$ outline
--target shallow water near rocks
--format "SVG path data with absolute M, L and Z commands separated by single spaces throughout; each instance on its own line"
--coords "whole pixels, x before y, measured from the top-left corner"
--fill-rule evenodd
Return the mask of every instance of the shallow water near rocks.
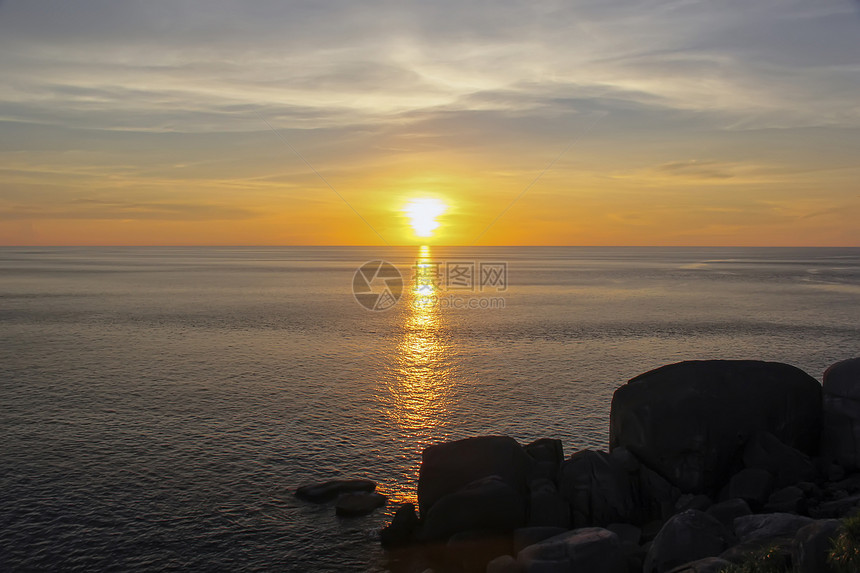
M 389 568 L 376 534 L 399 502 L 414 500 L 421 449 L 432 442 L 483 434 L 509 434 L 524 443 L 540 437 L 562 438 L 568 455 L 581 448 L 606 448 L 610 399 L 615 388 L 640 372 L 683 359 L 748 358 L 790 362 L 818 378 L 830 363 L 860 354 L 860 249 L 630 248 L 294 248 L 0 248 L 0 436 L 0 569 L 133 569 L 383 571 Z M 416 262 L 426 266 L 439 262 L 505 262 L 507 290 L 456 291 L 436 286 L 438 296 L 503 299 L 504 308 L 448 308 L 421 301 L 427 287 L 413 282 Z M 340 477 L 367 477 L 393 502 L 367 518 L 338 518 L 332 504 L 314 505 L 294 498 L 293 490 L 303 483 Z M 369 312 L 352 295 L 354 272 L 363 262 L 389 260 L 404 274 L 404 297 L 387 312 Z

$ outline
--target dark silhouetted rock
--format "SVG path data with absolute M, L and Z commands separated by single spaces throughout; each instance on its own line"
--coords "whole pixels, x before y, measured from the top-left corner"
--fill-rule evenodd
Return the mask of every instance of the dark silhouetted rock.
M 684 494 L 675 502 L 675 512 L 678 513 L 682 512 L 688 509 L 695 509 L 701 511 L 706 511 L 713 503 L 712 499 L 708 496 L 703 494 Z
M 525 548 L 518 553 L 517 559 L 526 573 L 544 573 L 573 571 L 611 573 L 627 573 L 627 564 L 617 535 L 603 528 L 580 528 L 561 534 Z
M 708 509 L 706 513 L 720 521 L 729 531 L 734 533 L 734 522 L 737 517 L 751 515 L 752 512 L 747 502 L 742 499 L 731 499 L 715 504 Z
M 629 474 L 620 461 L 604 452 L 585 450 L 576 453 L 568 460 L 562 464 L 559 474 L 559 493 L 570 502 L 573 526 L 580 527 L 597 525 L 604 526 L 613 522 L 628 522 L 637 520 L 638 506 L 634 497 L 634 485 Z
M 533 481 L 530 487 L 530 495 L 528 525 L 536 527 L 561 527 L 569 530 L 571 523 L 569 502 L 559 494 L 554 483 L 550 479 L 542 478 Z
M 557 469 L 564 460 L 563 445 L 560 439 L 541 438 L 523 447 L 525 452 L 537 462 L 549 464 Z
M 507 555 L 502 555 L 492 560 L 487 564 L 486 573 L 522 573 L 523 570 L 521 566 L 514 557 Z
M 725 568 L 730 567 L 732 563 L 718 557 L 709 557 L 690 562 L 672 569 L 669 573 L 721 573 Z
M 528 479 L 535 462 L 515 440 L 509 437 L 497 436 L 485 436 L 438 444 L 430 446 L 424 450 L 419 474 L 418 495 L 420 514 L 422 518 L 426 517 L 432 506 L 442 497 L 456 492 L 474 481 L 491 476 L 497 476 L 519 494 L 526 495 Z
M 434 503 L 424 518 L 421 535 L 424 539 L 433 540 L 445 539 L 459 532 L 479 530 L 496 531 L 512 531 L 526 524 L 526 508 L 522 495 L 506 482 L 496 476 L 491 476 L 471 483 L 454 493 L 445 496 Z
M 818 448 L 821 412 L 821 385 L 806 373 L 788 364 L 756 361 L 715 361 L 683 362 L 662 367 L 636 377 L 615 392 L 611 406 L 610 448 L 625 446 L 644 464 L 655 470 L 685 493 L 711 493 L 717 491 L 739 467 L 745 444 L 758 432 L 767 431 L 786 444 L 808 455 L 814 455 Z
M 387 497 L 378 493 L 355 493 L 351 494 L 344 494 L 339 497 L 335 505 L 336 514 L 340 516 L 348 517 L 365 515 L 370 513 L 376 509 L 383 506 L 387 503 Z
M 760 509 L 768 499 L 772 491 L 774 480 L 773 476 L 767 471 L 762 469 L 746 468 L 734 475 L 730 480 L 726 489 L 726 498 L 729 499 L 739 498 L 745 500 L 754 509 Z
M 310 484 L 299 487 L 295 493 L 298 498 L 316 503 L 321 503 L 333 500 L 342 494 L 349 493 L 370 493 L 375 491 L 376 485 L 373 481 L 362 479 L 356 479 L 354 480 L 333 480 L 314 484 Z
M 417 532 L 419 525 L 419 520 L 413 503 L 404 503 L 396 511 L 390 524 L 380 531 L 380 537 L 382 545 L 388 547 L 392 547 L 406 545 L 413 541 Z
M 773 513 L 769 514 L 761 514 L 738 517 L 734 522 L 735 534 L 742 543 L 764 539 L 769 539 L 782 537 L 793 538 L 799 529 L 813 522 L 812 518 L 785 513 Z
M 743 459 L 745 467 L 766 470 L 775 477 L 775 486 L 780 488 L 803 481 L 815 479 L 815 467 L 807 455 L 783 443 L 775 436 L 768 432 L 759 432 L 748 442 L 744 450 Z
M 792 561 L 798 571 L 805 573 L 836 573 L 827 563 L 827 555 L 832 546 L 832 540 L 841 532 L 842 526 L 840 520 L 830 519 L 825 519 L 808 524 L 797 531 L 792 549 Z
M 615 533 L 619 538 L 622 543 L 631 543 L 637 545 L 641 542 L 642 532 L 640 528 L 628 523 L 614 523 L 608 525 L 606 529 Z
M 772 493 L 765 506 L 765 511 L 771 513 L 789 513 L 802 514 L 808 512 L 808 507 L 806 499 L 803 492 L 799 487 L 793 486 L 789 486 Z
M 514 554 L 518 554 L 524 548 L 534 544 L 556 536 L 566 532 L 567 529 L 559 527 L 526 527 L 515 530 L 513 536 L 513 546 Z
M 823 377 L 823 421 L 821 439 L 821 452 L 823 457 L 836 461 L 841 465 L 854 470 L 860 467 L 860 357 L 835 363 L 826 370 Z
M 722 553 L 719 557 L 735 564 L 741 564 L 752 559 L 758 561 L 765 552 L 768 556 L 768 567 L 773 571 L 790 571 L 793 539 L 785 537 L 777 538 L 763 538 L 740 543 L 731 547 Z
M 732 541 L 732 536 L 718 520 L 700 511 L 691 509 L 676 515 L 668 520 L 650 546 L 642 573 L 663 573 L 684 564 L 708 557 L 717 556 L 725 550 Z
M 457 570 L 467 573 L 484 573 L 489 562 L 501 555 L 510 555 L 512 551 L 511 535 L 490 531 L 468 531 L 458 533 L 450 537 L 446 545 L 446 557 L 448 562 L 454 564 Z
M 838 518 L 847 517 L 855 513 L 860 504 L 860 495 L 846 496 L 840 498 L 822 502 L 817 505 L 809 507 L 809 515 L 815 519 Z
M 676 513 L 675 506 L 681 495 L 680 490 L 671 484 L 654 471 L 643 465 L 639 472 L 639 492 L 640 508 L 643 513 L 642 521 L 659 520 L 663 521 Z

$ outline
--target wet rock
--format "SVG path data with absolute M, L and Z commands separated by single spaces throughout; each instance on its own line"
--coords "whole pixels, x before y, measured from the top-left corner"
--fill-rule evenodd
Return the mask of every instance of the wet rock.
M 717 557 L 709 557 L 690 562 L 672 569 L 669 573 L 721 573 L 725 568 L 730 567 L 732 563 L 724 559 Z
M 434 503 L 424 519 L 421 535 L 424 539 L 431 540 L 445 539 L 457 533 L 473 530 L 504 531 L 512 531 L 526 524 L 526 507 L 522 495 L 503 480 L 496 476 L 491 476 L 471 483 L 454 493 L 445 496 Z
M 420 515 L 425 518 L 434 504 L 443 497 L 454 493 L 476 480 L 492 476 L 496 476 L 521 495 L 526 495 L 528 480 L 535 462 L 515 440 L 509 437 L 497 436 L 484 436 L 433 445 L 424 450 L 419 474 L 418 495 Z
M 370 513 L 376 509 L 383 506 L 387 503 L 387 497 L 378 493 L 355 493 L 351 494 L 344 494 L 339 497 L 335 505 L 336 514 L 340 516 L 347 517 L 362 516 Z
M 734 522 L 737 517 L 752 515 L 752 512 L 747 502 L 742 499 L 737 498 L 718 503 L 707 509 L 706 513 L 720 521 L 729 531 L 734 532 Z
M 644 464 L 652 468 L 685 493 L 711 493 L 718 490 L 737 469 L 746 443 L 759 432 L 769 432 L 784 443 L 808 455 L 814 455 L 818 448 L 821 411 L 821 385 L 806 373 L 788 364 L 756 361 L 714 361 L 683 362 L 662 367 L 636 377 L 615 392 L 611 407 L 610 448 L 625 446 Z
M 850 469 L 858 469 L 860 465 L 860 357 L 837 362 L 828 368 L 823 375 L 823 413 L 821 443 L 821 452 L 823 457 L 833 460 Z
M 390 524 L 384 528 L 380 533 L 381 544 L 386 547 L 395 547 L 409 544 L 413 541 L 419 527 L 419 520 L 413 503 L 404 503 L 396 511 Z
M 813 522 L 812 518 L 785 513 L 773 513 L 769 514 L 759 514 L 735 518 L 734 525 L 735 534 L 742 543 L 764 539 L 783 537 L 793 538 L 799 529 Z
M 774 480 L 772 475 L 767 471 L 762 469 L 746 468 L 732 476 L 726 489 L 726 498 L 729 499 L 739 498 L 744 500 L 754 509 L 760 509 L 768 499 L 773 487 Z
M 769 432 L 758 432 L 746 445 L 743 456 L 744 465 L 748 468 L 762 469 L 767 471 L 775 477 L 775 486 L 780 488 L 803 481 L 815 479 L 815 468 L 810 458 L 802 452 L 783 443 L 775 436 Z
M 827 563 L 827 557 L 832 541 L 842 531 L 842 525 L 839 520 L 831 519 L 825 519 L 808 524 L 797 531 L 792 548 L 792 561 L 796 568 L 804 573 L 836 573 Z
M 304 500 L 316 503 L 321 503 L 330 501 L 345 493 L 370 493 L 376 490 L 376 483 L 372 481 L 364 479 L 356 479 L 352 480 L 334 480 L 318 483 L 304 485 L 296 489 L 295 496 Z
M 527 573 L 542 573 L 576 571 L 610 573 L 627 573 L 627 564 L 617 535 L 603 528 L 582 528 L 572 530 L 527 547 L 518 553 L 517 560 Z
M 651 545 L 644 564 L 643 573 L 663 573 L 686 563 L 709 557 L 717 556 L 725 550 L 733 540 L 731 535 L 718 520 L 700 511 L 691 509 L 674 516 L 667 521 Z

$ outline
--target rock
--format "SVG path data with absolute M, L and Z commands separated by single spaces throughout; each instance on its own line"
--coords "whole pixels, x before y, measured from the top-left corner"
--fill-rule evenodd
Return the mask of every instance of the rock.
M 732 563 L 718 557 L 709 557 L 690 562 L 672 569 L 669 573 L 721 573 L 725 568 L 730 567 Z
M 618 535 L 619 539 L 622 543 L 632 543 L 638 546 L 642 537 L 642 532 L 640 528 L 630 524 L 624 523 L 614 523 L 607 526 L 606 529 L 615 533 Z
M 356 493 L 352 494 L 344 494 L 339 497 L 335 505 L 336 515 L 347 517 L 366 515 L 378 508 L 384 506 L 387 502 L 387 497 L 378 493 Z
M 831 463 L 827 468 L 826 473 L 826 478 L 828 482 L 838 482 L 844 479 L 846 474 L 845 469 L 840 465 L 835 463 Z
M 810 516 L 816 519 L 835 518 L 847 517 L 853 514 L 858 506 L 860 506 L 860 495 L 847 496 L 829 501 L 822 502 L 818 505 L 809 507 L 809 512 Z
M 509 555 L 502 555 L 492 560 L 487 564 L 486 573 L 522 573 L 522 568 L 515 558 Z
M 789 486 L 773 493 L 768 499 L 765 510 L 770 513 L 787 513 L 802 514 L 808 511 L 806 499 L 803 492 L 799 487 L 793 486 Z
M 735 518 L 752 514 L 750 507 L 744 499 L 735 498 L 718 503 L 708 508 L 706 513 L 720 521 L 729 531 L 734 533 L 734 524 Z
M 647 555 L 647 549 L 637 544 L 628 542 L 622 541 L 621 550 L 624 556 L 628 573 L 641 573 L 645 559 Z
M 824 519 L 808 524 L 797 531 L 792 549 L 792 561 L 797 570 L 806 573 L 834 573 L 834 569 L 827 564 L 827 557 L 832 541 L 842 531 L 842 525 L 839 520 L 831 519 Z
M 322 503 L 332 500 L 345 493 L 370 493 L 374 491 L 376 487 L 376 483 L 372 481 L 364 479 L 356 479 L 352 480 L 333 480 L 314 484 L 310 484 L 299 487 L 295 492 L 295 496 L 301 499 L 317 503 Z
M 640 509 L 643 513 L 642 521 L 657 520 L 664 521 L 676 513 L 675 506 L 681 495 L 680 490 L 671 484 L 654 471 L 642 465 L 639 472 L 639 489 Z
M 617 535 L 603 528 L 581 528 L 572 530 L 527 547 L 518 553 L 517 560 L 527 573 L 545 573 L 575 571 L 610 573 L 627 573 L 627 564 Z
M 782 538 L 764 538 L 740 543 L 731 547 L 722 553 L 719 557 L 735 564 L 740 564 L 755 561 L 753 571 L 774 571 L 785 572 L 790 571 L 791 555 L 793 539 L 784 537 Z
M 774 480 L 772 475 L 767 470 L 752 468 L 746 468 L 732 476 L 726 489 L 727 495 L 727 499 L 739 498 L 744 500 L 754 509 L 761 508 L 768 499 L 773 487 Z
M 569 503 L 557 491 L 554 483 L 548 479 L 539 479 L 532 482 L 531 487 L 529 508 L 528 525 L 538 527 L 542 526 L 570 528 L 571 522 Z
M 815 479 L 815 468 L 810 458 L 802 452 L 783 443 L 775 436 L 768 432 L 758 432 L 747 444 L 744 450 L 743 460 L 746 467 L 766 470 L 775 477 L 775 486 L 780 488 L 803 481 Z
M 823 375 L 823 412 L 821 442 L 821 452 L 823 457 L 833 460 L 850 469 L 858 469 L 860 465 L 860 357 L 839 362 L 829 367 Z
M 454 493 L 445 496 L 434 503 L 425 517 L 421 535 L 424 539 L 431 540 L 445 539 L 457 533 L 473 530 L 510 531 L 525 525 L 526 511 L 525 504 L 522 496 L 506 482 L 495 475 L 471 483 Z
M 781 363 L 754 361 L 684 361 L 683 362 L 662 367 L 636 377 L 617 390 L 613 397 L 610 418 L 610 449 L 625 446 L 641 461 L 686 493 L 711 493 L 717 491 L 738 468 L 745 444 L 758 432 L 767 431 L 786 444 L 808 455 L 814 455 L 818 448 L 821 412 L 821 384 L 796 367 Z
M 469 531 L 458 533 L 450 537 L 446 545 L 446 557 L 449 562 L 455 565 L 455 569 L 468 573 L 484 573 L 490 561 L 501 555 L 510 555 L 512 551 L 511 536 L 491 531 Z
M 563 463 L 559 472 L 559 491 L 562 497 L 570 503 L 573 526 L 580 527 L 597 525 L 604 526 L 613 522 L 630 522 L 638 520 L 638 505 L 634 498 L 633 484 L 629 474 L 618 460 L 603 452 L 585 450 L 576 453 Z
M 557 468 L 564 460 L 563 445 L 560 439 L 541 438 L 523 447 L 525 452 L 537 462 L 542 462 L 550 464 Z
M 526 527 L 515 530 L 513 536 L 513 550 L 514 554 L 518 554 L 524 548 L 537 543 L 566 532 L 568 530 L 560 527 Z
M 422 518 L 426 517 L 431 507 L 442 497 L 456 492 L 474 481 L 491 476 L 497 476 L 519 494 L 525 495 L 527 491 L 528 478 L 535 462 L 513 438 L 500 436 L 485 436 L 438 444 L 430 446 L 424 450 L 419 475 L 418 491 L 419 511 Z
M 416 513 L 414 504 L 410 503 L 403 503 L 395 513 L 391 523 L 380 531 L 380 537 L 382 545 L 386 547 L 392 547 L 406 545 L 413 541 L 419 526 L 419 521 Z
M 653 541 L 659 533 L 665 522 L 662 520 L 653 520 L 644 524 L 641 529 L 641 542 L 646 543 Z
M 700 511 L 706 511 L 714 503 L 709 496 L 702 494 L 695 495 L 693 494 L 684 494 L 675 502 L 675 513 L 679 513 L 689 509 L 696 509 Z
M 742 543 L 764 539 L 783 537 L 794 537 L 799 529 L 813 522 L 812 518 L 785 513 L 772 513 L 770 514 L 761 514 L 738 517 L 734 522 L 735 534 Z
M 644 564 L 643 573 L 663 573 L 686 563 L 709 557 L 717 556 L 727 548 L 732 540 L 731 535 L 718 520 L 700 511 L 692 509 L 674 516 L 667 521 L 651 545 Z
M 639 472 L 641 465 L 639 461 L 628 449 L 622 446 L 616 448 L 610 452 L 610 456 L 622 467 L 629 473 Z

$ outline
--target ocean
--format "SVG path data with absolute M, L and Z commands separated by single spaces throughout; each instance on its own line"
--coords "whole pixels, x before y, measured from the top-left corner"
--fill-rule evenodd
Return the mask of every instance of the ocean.
M 543 437 L 561 438 L 567 456 L 582 448 L 607 448 L 610 400 L 615 389 L 634 376 L 661 365 L 687 359 L 742 358 L 788 362 L 819 379 L 827 365 L 860 354 L 860 248 L 575 248 L 571 247 L 421 248 L 321 247 L 205 248 L 32 248 L 0 248 L 0 570 L 390 571 L 403 568 L 380 549 L 377 534 L 401 501 L 414 501 L 422 448 L 435 442 L 485 434 L 509 434 L 524 443 Z M 336 518 L 332 505 L 311 505 L 292 496 L 299 484 L 340 477 L 373 478 L 391 503 L 369 517 Z

